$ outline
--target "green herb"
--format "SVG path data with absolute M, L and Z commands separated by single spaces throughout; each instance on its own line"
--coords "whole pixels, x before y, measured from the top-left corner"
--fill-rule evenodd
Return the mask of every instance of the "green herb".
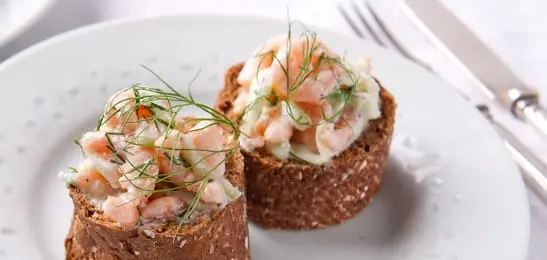
M 188 209 L 180 217 L 180 225 L 189 220 L 195 210 L 199 208 L 201 194 L 204 190 L 207 183 L 211 178 L 212 173 L 237 151 L 238 144 L 228 147 L 223 147 L 218 149 L 178 148 L 178 144 L 156 143 L 152 144 L 129 140 L 124 140 L 124 146 L 115 145 L 112 138 L 113 135 L 125 135 L 128 129 L 136 129 L 134 136 L 137 141 L 147 130 L 161 132 L 164 139 L 173 138 L 178 143 L 181 139 L 181 132 L 176 129 L 177 123 L 177 115 L 184 109 L 198 109 L 207 115 L 203 117 L 194 117 L 185 119 L 183 123 L 194 124 L 192 123 L 206 122 L 201 125 L 185 132 L 185 134 L 206 129 L 212 126 L 221 126 L 227 134 L 233 135 L 233 140 L 237 140 L 240 133 L 238 126 L 222 113 L 210 107 L 195 100 L 191 91 L 191 87 L 198 74 L 191 81 L 188 88 L 188 95 L 183 95 L 150 68 L 142 65 L 142 67 L 156 77 L 165 87 L 164 89 L 150 87 L 139 84 L 135 84 L 130 87 L 115 94 L 105 106 L 104 114 L 97 121 L 96 130 L 101 130 L 105 124 L 111 120 L 116 120 L 117 130 L 104 133 L 108 143 L 108 148 L 113 154 L 112 162 L 118 164 L 125 164 L 129 170 L 121 173 L 123 177 L 119 182 L 126 182 L 147 195 L 162 192 L 174 191 L 186 188 L 191 185 L 200 185 Z M 130 160 L 123 157 L 123 153 L 131 154 L 129 147 L 143 147 L 161 150 L 163 154 L 169 161 L 170 167 L 179 166 L 190 169 L 194 169 L 202 164 L 204 160 L 219 153 L 225 153 L 225 159 L 212 167 L 203 170 L 200 175 L 193 181 L 166 188 L 156 189 L 151 186 L 141 188 L 136 181 L 144 179 L 152 179 L 154 184 L 163 183 L 172 183 L 170 177 L 180 173 L 176 170 L 157 176 L 149 174 L 151 167 L 157 163 L 158 158 L 155 157 L 141 164 L 135 164 Z M 193 151 L 201 153 L 200 159 L 191 163 L 182 154 L 186 151 Z

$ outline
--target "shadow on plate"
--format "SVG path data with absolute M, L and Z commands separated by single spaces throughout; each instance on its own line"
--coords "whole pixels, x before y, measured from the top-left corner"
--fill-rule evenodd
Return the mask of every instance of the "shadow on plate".
M 323 249 L 327 247 L 338 248 L 342 247 L 346 250 L 353 248 L 361 250 L 365 247 L 377 248 L 382 247 L 390 247 L 412 234 L 407 234 L 408 227 L 413 221 L 415 210 L 423 197 L 425 193 L 411 174 L 406 172 L 394 159 L 389 158 L 382 188 L 370 205 L 354 218 L 340 225 L 327 228 L 323 230 L 295 232 L 291 231 L 264 231 L 251 224 L 252 247 L 258 250 L 265 245 L 277 244 L 281 247 L 298 247 L 306 250 Z

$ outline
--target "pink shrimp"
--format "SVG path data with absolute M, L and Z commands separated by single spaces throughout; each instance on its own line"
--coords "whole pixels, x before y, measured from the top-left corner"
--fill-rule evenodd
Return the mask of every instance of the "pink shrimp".
M 366 74 L 370 74 L 371 70 L 372 70 L 371 59 L 369 56 L 361 56 L 354 62 L 356 71 L 362 71 L 368 73 Z
M 149 196 L 154 189 L 158 174 L 159 174 L 159 168 L 153 160 L 155 154 L 151 151 L 141 147 L 137 147 L 128 157 L 126 162 L 119 168 L 122 175 L 119 180 L 121 187 L 127 189 L 128 193 L 134 194 L 140 196 L 145 197 Z
M 263 147 L 265 143 L 264 137 L 260 136 L 250 138 L 242 135 L 239 140 L 240 144 L 241 144 L 242 148 L 248 151 L 254 150 L 256 148 Z
M 316 127 L 310 127 L 302 131 L 296 130 L 295 130 L 293 135 L 291 139 L 291 143 L 302 145 L 309 147 L 313 150 L 311 151 L 317 151 L 316 134 Z
M 175 162 L 176 159 L 170 159 L 167 152 L 158 152 L 157 159 L 160 173 L 168 175 L 168 178 L 173 182 L 178 185 L 183 185 L 186 181 L 186 177 L 189 175 L 193 175 L 193 172 L 189 169 L 184 166 L 186 165 L 180 165 L 181 162 Z
M 77 187 L 83 192 L 88 194 L 91 196 L 100 198 L 115 193 L 112 187 L 109 183 L 103 176 L 100 171 L 94 168 L 82 167 L 79 172 L 78 172 L 74 182 Z
M 207 183 L 205 188 L 203 192 L 200 197 L 201 200 L 207 203 L 214 203 L 216 204 L 223 203 L 228 199 L 225 191 L 220 182 L 216 181 L 212 181 L 212 182 Z
M 335 127 L 334 124 L 327 124 L 322 130 L 319 134 L 318 138 L 321 143 L 330 150 L 335 153 L 340 152 L 347 148 L 350 142 L 353 135 L 353 132 L 350 126 L 346 124 L 344 124 L 338 127 Z
M 329 70 L 325 70 L 318 73 L 316 78 L 308 78 L 304 81 L 302 85 L 296 89 L 294 93 L 291 97 L 291 100 L 295 102 L 304 102 L 312 104 L 318 104 L 323 103 L 325 99 L 333 90 L 337 83 L 337 81 L 342 72 L 334 72 Z M 339 73 L 340 75 L 335 74 Z
M 206 183 L 204 188 L 200 196 L 200 198 L 203 202 L 216 204 L 225 202 L 228 198 L 224 189 L 220 182 L 215 180 L 210 182 Z M 199 192 L 200 186 L 201 185 L 199 182 L 188 186 L 187 187 L 188 190 L 194 192 Z M 192 179 L 188 181 L 193 181 Z
M 187 116 L 183 116 L 185 117 L 180 116 L 176 116 L 175 121 L 175 128 L 178 132 L 183 133 L 185 133 L 189 131 L 195 125 L 195 121 L 193 121 L 191 120 L 195 117 Z
M 109 196 L 106 200 L 102 205 L 103 215 L 112 219 L 120 224 L 122 228 L 127 229 L 134 227 L 137 223 L 139 218 L 139 212 L 137 207 L 138 203 L 132 196 L 126 193 L 124 193 L 118 196 Z
M 233 104 L 233 108 L 232 112 L 237 115 L 238 115 L 242 114 L 245 110 L 247 105 L 247 101 L 249 97 L 249 94 L 247 90 L 240 88 L 238 95 Z
M 333 116 L 333 113 L 332 108 L 329 103 L 323 101 L 320 105 L 302 102 L 297 104 L 297 105 L 305 114 L 309 116 L 313 124 L 318 124 L 329 118 Z
M 269 124 L 264 132 L 264 140 L 269 143 L 274 144 L 283 142 L 288 141 L 291 137 L 293 133 L 293 126 L 289 119 L 283 116 L 281 116 L 272 120 L 270 124 Z
M 265 45 L 256 50 L 252 57 L 248 59 L 240 72 L 237 79 L 238 83 L 244 87 L 244 88 L 249 89 L 250 84 L 252 80 L 256 75 L 258 71 L 267 67 L 271 65 L 274 59 L 274 56 L 278 51 L 281 47 L 286 46 L 287 40 L 287 36 L 283 35 L 279 35 L 270 39 Z
M 169 153 L 167 154 L 174 154 L 179 152 L 182 150 L 184 143 L 183 137 L 183 133 L 177 130 L 170 130 L 168 134 L 167 135 L 163 134 L 159 138 L 155 140 L 154 145 L 158 151 L 164 151 Z
M 277 118 L 280 114 L 281 113 L 280 108 L 280 106 L 273 106 L 275 107 L 266 108 L 262 113 L 260 117 L 256 123 L 255 124 L 253 135 L 263 136 L 266 129 L 273 119 Z
M 116 134 L 117 135 L 108 135 L 102 132 L 96 131 L 85 133 L 79 142 L 86 157 L 91 157 L 95 156 L 106 160 L 110 160 L 117 159 L 114 157 L 120 157 L 124 154 L 120 152 L 125 148 L 125 136 Z M 113 153 L 116 152 L 117 154 Z
M 157 155 L 158 164 L 160 173 L 168 175 L 170 180 L 179 185 L 183 185 L 185 181 L 186 175 L 193 174 L 189 168 L 188 170 L 189 165 L 184 165 L 185 162 L 182 160 L 186 160 L 182 156 L 181 151 L 184 147 L 183 146 L 183 134 L 176 130 L 172 130 L 167 137 L 163 136 L 159 138 L 155 141 L 155 144 Z
M 210 122 L 203 121 L 194 127 L 193 130 L 183 135 L 186 144 L 193 149 L 182 150 L 182 154 L 194 168 L 194 173 L 202 176 L 208 174 L 214 179 L 223 176 L 225 169 L 225 153 L 221 150 L 225 149 L 222 146 L 223 142 L 222 129 L 217 125 L 210 125 Z
M 79 142 L 86 156 L 96 156 L 104 158 L 110 158 L 113 153 L 113 147 L 111 147 L 104 133 L 96 131 L 97 132 L 88 132 L 83 135 Z
M 122 131 L 127 134 L 130 134 L 134 132 L 138 125 L 138 120 L 137 113 L 134 112 L 135 101 L 135 97 L 133 92 L 129 90 L 124 90 L 111 97 L 105 111 L 103 121 L 103 125 L 102 130 L 105 127 L 109 129 L 118 129 Z
M 145 222 L 151 222 L 156 219 L 160 219 L 168 221 L 175 219 L 178 213 L 182 212 L 186 206 L 184 202 L 181 198 L 174 196 L 163 196 L 150 201 L 147 204 L 142 210 L 142 217 Z
M 326 71 L 330 71 L 331 75 L 335 70 L 335 74 L 339 73 L 339 69 L 334 65 L 326 61 L 323 57 L 333 58 L 328 55 L 335 55 L 325 50 L 320 42 L 313 39 L 304 38 L 302 39 L 297 39 L 292 41 L 290 51 L 286 48 L 280 49 L 276 56 L 278 58 L 272 63 L 274 82 L 274 90 L 279 97 L 284 98 L 288 95 L 287 91 L 289 87 L 294 87 L 296 82 L 298 81 L 313 77 L 322 70 Z M 306 61 L 308 54 L 310 57 L 309 61 Z

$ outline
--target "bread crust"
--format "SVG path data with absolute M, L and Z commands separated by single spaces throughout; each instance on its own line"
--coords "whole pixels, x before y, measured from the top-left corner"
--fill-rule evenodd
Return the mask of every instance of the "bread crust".
M 341 223 L 353 217 L 369 204 L 374 195 L 380 190 L 385 162 L 389 152 L 395 120 L 396 103 L 393 96 L 382 86 L 380 91 L 382 116 L 378 119 L 370 121 L 366 130 L 349 148 L 334 158 L 330 162 L 320 166 L 307 164 L 291 159 L 284 161 L 279 161 L 267 154 L 242 151 L 244 158 L 246 180 L 247 202 L 249 220 L 265 228 L 301 230 L 318 229 Z M 217 97 L 216 108 L 236 120 L 236 116 L 231 112 L 233 102 L 237 96 L 240 86 L 237 82 L 237 77 L 244 64 L 240 63 L 229 68 L 225 75 L 225 85 Z
M 111 220 L 101 215 L 102 211 L 95 208 L 77 188 L 70 188 L 69 193 L 73 200 L 75 207 L 70 231 L 65 241 L 66 259 L 80 260 L 141 259 L 224 259 L 228 260 L 235 259 L 241 260 L 250 259 L 248 241 L 248 229 L 245 197 L 242 196 L 211 216 L 199 219 L 194 224 L 184 225 L 179 228 L 177 222 L 154 227 L 147 227 L 143 226 L 136 229 L 124 231 Z M 243 158 L 237 151 L 233 156 L 226 161 L 226 178 L 243 192 L 244 189 Z

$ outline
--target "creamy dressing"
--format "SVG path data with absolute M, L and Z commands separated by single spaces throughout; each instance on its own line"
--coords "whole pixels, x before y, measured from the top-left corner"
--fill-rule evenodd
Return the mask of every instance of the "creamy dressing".
M 87 196 L 89 202 L 124 228 L 131 228 L 156 221 L 169 221 L 179 219 L 186 214 L 185 222 L 200 214 L 207 214 L 224 206 L 241 196 L 241 192 L 225 178 L 225 161 L 229 155 L 225 143 L 230 137 L 226 135 L 220 126 L 209 121 L 197 121 L 174 114 L 169 96 L 160 90 L 144 87 L 134 87 L 120 91 L 110 98 L 96 131 L 86 132 L 79 141 L 85 158 L 76 171 L 60 174 L 67 184 L 76 187 Z
M 238 82 L 242 87 L 233 111 L 243 113 L 240 129 L 243 134 L 240 138 L 241 148 L 249 152 L 264 147 L 270 154 L 283 161 L 291 156 L 313 164 L 323 164 L 349 147 L 362 133 L 368 127 L 368 122 L 381 116 L 379 95 L 380 87 L 370 74 L 370 60 L 364 56 L 352 61 L 345 60 L 333 52 L 312 33 L 308 33 L 299 38 L 292 36 L 289 43 L 287 37 L 279 36 L 270 39 L 263 47 L 259 48 L 245 64 L 238 78 Z M 280 111 L 275 114 L 270 111 Z

